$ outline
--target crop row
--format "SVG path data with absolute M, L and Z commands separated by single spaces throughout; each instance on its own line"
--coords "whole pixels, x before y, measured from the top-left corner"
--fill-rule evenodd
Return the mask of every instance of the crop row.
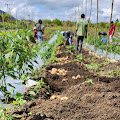
M 14 79 L 20 78 L 23 74 L 28 74 L 27 70 L 28 71 L 29 69 L 29 71 L 33 69 L 32 62 L 31 63 L 32 58 L 37 56 L 37 52 L 39 51 L 39 46 L 31 46 L 30 41 L 33 42 L 35 42 L 34 38 L 31 35 L 31 31 L 25 30 L 21 30 L 17 31 L 11 31 L 1 32 L 0 35 L 0 92 L 2 92 L 4 96 L 8 95 L 10 93 L 7 90 L 7 89 L 6 79 L 8 76 L 13 78 Z M 14 87 L 10 84 L 7 84 L 11 87 Z
M 108 43 L 104 42 L 101 41 L 103 37 L 101 36 L 97 36 L 96 41 L 96 48 L 103 49 L 101 50 L 106 50 L 106 46 L 107 44 Z M 109 44 L 108 48 L 108 52 L 111 52 L 115 54 L 120 54 L 120 46 L 116 44 Z M 90 45 L 94 45 L 94 41 L 95 37 L 94 35 L 89 35 L 89 42 L 88 42 Z M 115 41 L 117 40 L 113 39 L 113 42 L 119 42 L 119 40 Z M 85 42 L 87 42 L 87 38 L 86 40 L 85 38 Z

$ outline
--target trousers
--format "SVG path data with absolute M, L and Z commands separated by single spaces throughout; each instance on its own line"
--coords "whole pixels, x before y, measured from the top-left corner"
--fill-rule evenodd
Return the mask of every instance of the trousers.
M 39 44 L 40 47 L 43 40 L 42 32 L 41 31 L 37 31 L 37 35 Z
M 78 51 L 78 46 L 79 48 L 79 53 L 81 53 L 83 41 L 84 40 L 84 36 L 77 36 L 76 47 L 75 53 L 76 52 Z M 80 41 L 80 46 L 79 44 Z

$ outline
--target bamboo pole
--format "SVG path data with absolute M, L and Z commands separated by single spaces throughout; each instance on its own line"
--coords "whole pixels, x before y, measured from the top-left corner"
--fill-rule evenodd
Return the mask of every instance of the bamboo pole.
M 87 0 L 86 0 L 86 4 L 85 13 L 85 20 L 86 22 L 87 14 Z
M 10 19 L 10 23 L 11 29 L 12 31 L 13 27 L 12 22 L 13 24 L 12 18 L 11 11 L 9 7 Z
M 8 23 L 9 13 L 8 6 L 11 4 L 5 4 L 7 7 L 7 15 L 8 13 L 7 20 L 7 30 L 8 28 Z
M 83 13 L 83 0 L 82 1 L 82 15 Z
M 2 13 L 2 17 L 3 27 L 4 31 L 5 29 L 4 17 L 3 10 Z
M 92 0 L 91 0 L 91 4 L 90 13 L 88 24 L 88 30 L 89 32 L 89 27 L 91 15 L 92 7 Z M 89 37 L 88 39 L 89 36 L 87 31 L 87 47 L 88 49 L 88 45 Z
M 106 49 L 106 53 L 105 57 L 107 60 L 108 49 L 109 39 L 109 35 L 111 27 L 111 23 L 113 11 L 113 8 L 114 0 L 112 0 L 112 1 L 111 14 L 110 21 L 109 30 L 107 43 Z
M 17 18 L 17 10 L 16 12 L 16 29 L 18 29 L 18 25 Z
M 94 45 L 94 53 L 96 49 L 96 41 L 97 33 L 98 21 L 98 0 L 97 1 L 97 15 L 96 28 L 95 34 Z

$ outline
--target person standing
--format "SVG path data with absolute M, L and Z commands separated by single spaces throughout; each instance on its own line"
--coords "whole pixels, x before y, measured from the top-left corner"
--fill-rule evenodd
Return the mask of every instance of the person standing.
M 112 39 L 115 31 L 115 24 L 114 26 L 113 21 L 111 21 L 111 25 L 110 34 L 109 32 L 110 43 L 112 43 Z
M 81 53 L 83 41 L 85 36 L 87 36 L 87 22 L 85 20 L 85 14 L 81 14 L 81 19 L 78 21 L 77 22 L 76 27 L 76 31 L 75 35 L 77 36 L 76 47 L 75 53 L 77 53 L 78 49 L 78 46 L 79 48 L 79 53 Z M 79 42 L 80 42 L 80 46 L 79 47 Z
M 39 19 L 37 24 L 36 25 L 37 34 L 39 45 L 40 47 L 43 40 L 43 36 L 44 30 L 43 28 L 44 28 L 42 24 L 42 20 L 40 19 Z

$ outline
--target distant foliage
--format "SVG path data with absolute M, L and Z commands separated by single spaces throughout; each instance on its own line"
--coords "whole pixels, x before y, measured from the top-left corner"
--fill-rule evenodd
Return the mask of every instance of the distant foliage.
M 58 19 L 56 19 L 52 21 L 54 24 L 58 25 L 62 25 L 62 22 Z
M 100 27 L 105 28 L 106 27 L 106 23 L 105 22 L 101 22 L 99 23 Z

